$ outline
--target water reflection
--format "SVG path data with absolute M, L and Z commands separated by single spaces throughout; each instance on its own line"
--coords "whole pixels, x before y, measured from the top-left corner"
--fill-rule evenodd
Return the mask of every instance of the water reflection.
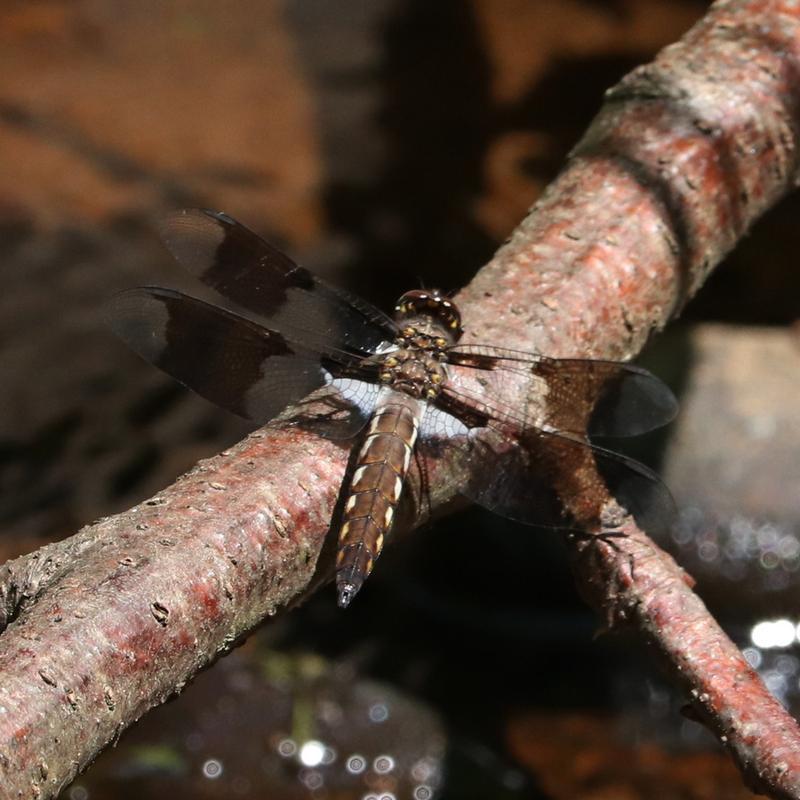
M 747 583 L 748 592 L 777 591 L 792 587 L 797 580 L 800 567 L 800 538 L 795 524 L 791 522 L 758 521 L 738 514 L 728 519 L 719 517 L 695 505 L 682 508 L 671 535 L 673 544 L 677 549 L 680 561 L 691 571 L 696 570 L 700 575 L 711 574 L 720 579 Z
M 93 769 L 69 789 L 68 800 L 174 798 L 313 798 L 371 798 L 389 800 L 402 797 L 432 800 L 440 786 L 445 737 L 437 717 L 426 707 L 389 687 L 359 678 L 349 669 L 312 656 L 279 654 L 248 647 L 235 652 L 199 678 L 181 698 L 146 717 L 116 749 L 103 755 Z
M 761 649 L 782 648 L 790 647 L 798 637 L 798 630 L 797 625 L 788 619 L 779 619 L 777 620 L 763 620 L 754 625 L 750 633 L 752 644 Z
M 322 763 L 327 749 L 333 755 L 329 762 L 333 761 L 334 754 L 333 750 L 325 747 L 324 743 L 314 740 L 309 740 L 302 745 L 299 752 L 299 761 L 304 765 L 308 767 L 315 767 Z
M 216 759 L 209 759 L 202 765 L 202 772 L 205 777 L 213 780 L 222 776 L 223 770 L 222 763 Z

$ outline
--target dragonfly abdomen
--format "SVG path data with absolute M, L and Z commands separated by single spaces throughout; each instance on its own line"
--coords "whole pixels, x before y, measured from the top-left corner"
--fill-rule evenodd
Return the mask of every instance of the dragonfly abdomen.
M 339 538 L 337 561 L 337 584 L 340 606 L 347 607 L 371 571 L 393 522 L 411 462 L 424 403 L 409 396 L 393 392 L 389 400 L 377 408 L 369 427 L 351 479 L 345 504 Z

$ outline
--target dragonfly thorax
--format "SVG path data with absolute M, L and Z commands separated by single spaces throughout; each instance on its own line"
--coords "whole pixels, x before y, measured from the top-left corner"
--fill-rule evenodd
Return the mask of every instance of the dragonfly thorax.
M 398 348 L 383 355 L 380 376 L 380 380 L 395 389 L 418 399 L 432 400 L 438 395 L 446 378 L 446 373 L 444 364 L 446 341 L 440 337 L 432 337 L 422 334 L 411 328 L 405 328 L 397 340 Z

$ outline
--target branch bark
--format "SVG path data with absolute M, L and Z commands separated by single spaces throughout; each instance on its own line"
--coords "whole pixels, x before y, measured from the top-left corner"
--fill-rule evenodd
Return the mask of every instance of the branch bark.
M 232 449 L 203 463 L 152 499 L 120 515 L 97 522 L 71 538 L 6 564 L 0 573 L 0 614 L 7 625 L 0 639 L 0 798 L 51 798 L 131 722 L 166 699 L 265 618 L 288 606 L 331 572 L 322 550 L 348 455 L 342 448 L 291 428 L 266 427 Z M 505 245 L 459 297 L 469 341 L 492 341 L 560 356 L 630 357 L 677 311 L 754 220 L 793 186 L 797 178 L 798 108 L 800 93 L 800 5 L 789 0 L 724 0 L 683 38 L 616 86 L 563 170 Z M 686 575 L 641 532 L 628 525 L 627 537 L 613 542 L 573 540 L 575 572 L 584 593 L 611 626 L 634 625 L 734 757 L 752 787 L 775 798 L 800 798 L 800 732 L 692 593 Z M 433 478 L 433 506 L 441 506 L 457 492 L 444 470 Z

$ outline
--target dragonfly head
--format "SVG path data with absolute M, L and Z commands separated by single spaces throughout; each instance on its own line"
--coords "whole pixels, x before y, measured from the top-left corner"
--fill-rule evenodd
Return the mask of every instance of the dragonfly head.
M 401 295 L 395 307 L 395 319 L 401 324 L 414 320 L 431 322 L 438 328 L 443 330 L 452 342 L 456 342 L 462 336 L 461 316 L 457 306 L 447 297 L 438 290 L 413 290 Z

